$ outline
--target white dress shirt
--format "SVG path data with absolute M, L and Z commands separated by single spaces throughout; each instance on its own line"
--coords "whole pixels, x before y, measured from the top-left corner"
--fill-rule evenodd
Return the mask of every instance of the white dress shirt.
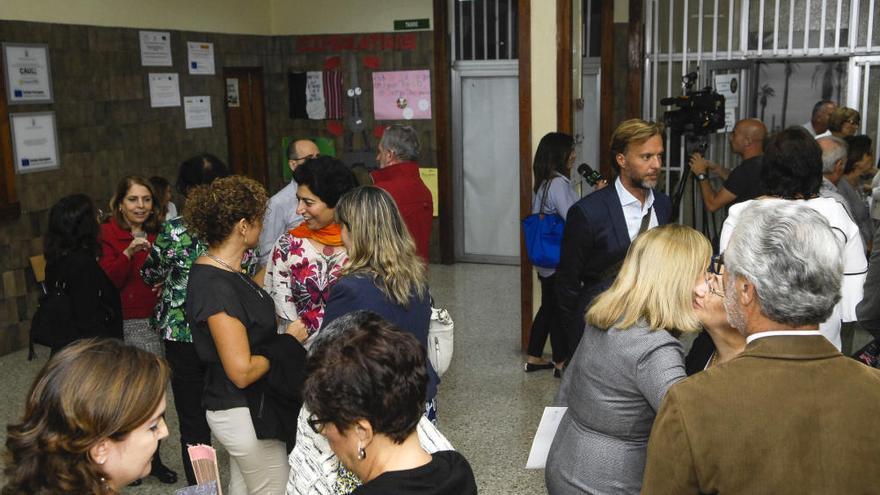
M 746 337 L 747 344 L 753 341 L 761 338 L 777 336 L 823 336 L 819 330 L 803 330 L 799 331 L 769 331 L 752 334 Z
M 657 219 L 656 212 L 652 208 L 654 201 L 653 190 L 648 189 L 644 205 L 628 191 L 624 187 L 619 176 L 615 181 L 615 187 L 622 206 L 624 216 L 627 226 L 628 234 L 631 241 L 635 239 L 639 231 L 643 217 L 651 209 L 650 213 L 651 215 L 648 229 L 656 227 L 660 224 Z

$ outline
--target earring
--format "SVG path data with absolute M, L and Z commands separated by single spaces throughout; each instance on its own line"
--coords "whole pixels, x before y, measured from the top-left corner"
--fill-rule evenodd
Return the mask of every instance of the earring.
M 366 453 L 364 448 L 359 446 L 357 456 L 358 460 L 364 460 L 366 457 Z

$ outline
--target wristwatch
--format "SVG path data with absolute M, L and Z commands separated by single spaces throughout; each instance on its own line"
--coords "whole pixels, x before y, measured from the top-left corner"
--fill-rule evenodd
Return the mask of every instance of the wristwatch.
M 696 175 L 696 179 L 699 181 L 703 181 L 707 179 L 708 177 L 709 176 L 705 173 L 701 173 Z

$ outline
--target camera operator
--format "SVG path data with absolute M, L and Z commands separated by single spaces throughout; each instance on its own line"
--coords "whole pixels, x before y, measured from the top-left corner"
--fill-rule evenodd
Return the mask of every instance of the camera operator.
M 698 181 L 704 204 L 709 212 L 714 212 L 727 205 L 753 199 L 763 194 L 763 187 L 760 181 L 764 143 L 767 132 L 765 125 L 759 119 L 743 119 L 736 124 L 729 138 L 733 153 L 740 155 L 743 160 L 739 166 L 730 171 L 702 157 L 700 153 L 694 153 L 690 160 L 691 171 Z M 720 190 L 715 191 L 708 181 L 708 168 L 726 180 Z

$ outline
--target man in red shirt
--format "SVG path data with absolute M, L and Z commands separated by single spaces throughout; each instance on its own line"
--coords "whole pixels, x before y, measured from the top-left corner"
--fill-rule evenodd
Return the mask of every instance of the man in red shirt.
M 421 179 L 417 160 L 420 153 L 420 146 L 417 133 L 411 126 L 391 125 L 385 131 L 379 143 L 377 159 L 380 168 L 370 174 L 375 185 L 387 191 L 396 202 L 405 223 L 415 242 L 418 253 L 427 264 L 429 257 L 429 242 L 432 226 L 433 206 L 431 193 Z

